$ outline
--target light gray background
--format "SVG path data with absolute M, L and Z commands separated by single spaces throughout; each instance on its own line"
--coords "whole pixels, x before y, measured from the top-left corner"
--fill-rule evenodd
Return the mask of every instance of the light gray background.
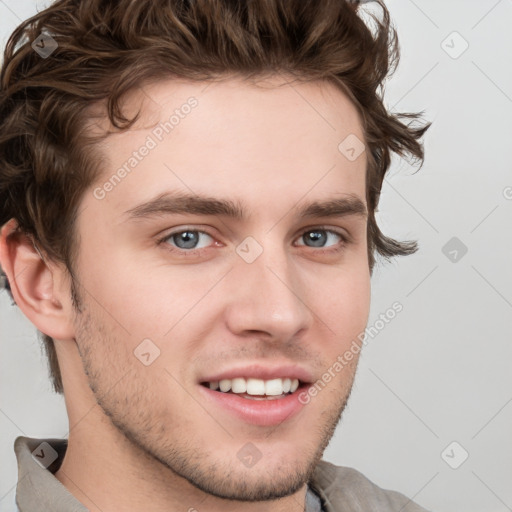
M 386 103 L 396 111 L 426 110 L 426 117 L 434 123 L 426 137 L 426 164 L 417 174 L 406 162 L 396 160 L 383 188 L 379 220 L 385 233 L 403 239 L 419 239 L 420 253 L 378 267 L 373 280 L 373 300 L 369 326 L 397 300 L 405 309 L 365 346 L 351 400 L 325 458 L 337 464 L 355 467 L 379 485 L 401 491 L 431 511 L 500 512 L 512 510 L 512 377 L 509 367 L 512 360 L 512 273 L 510 266 L 512 251 L 512 164 L 510 159 L 512 104 L 512 0 L 489 1 L 389 0 L 388 5 L 399 33 L 402 50 L 401 66 L 386 88 Z M 2 292 L 0 296 L 0 434 L 0 512 L 11 510 L 16 482 L 16 465 L 12 445 L 16 435 L 63 437 L 67 432 L 63 399 L 51 393 L 44 360 L 34 329 Z M 32 0 L 0 0 L 0 33 L 3 43 L 16 25 L 45 3 Z M 455 236 L 469 249 L 454 263 L 441 250 Z M 470 457 L 457 469 L 451 468 L 461 462 L 465 449 Z M 458 443 L 453 450 L 443 451 L 454 441 Z M 466 40 L 470 47 L 460 56 Z

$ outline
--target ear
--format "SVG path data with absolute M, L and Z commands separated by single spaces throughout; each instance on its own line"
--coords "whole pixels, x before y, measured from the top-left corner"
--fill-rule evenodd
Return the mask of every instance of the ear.
M 30 238 L 17 230 L 17 222 L 12 219 L 0 229 L 0 265 L 7 276 L 13 297 L 17 305 L 38 330 L 55 339 L 64 340 L 70 340 L 74 338 L 73 316 L 74 312 L 71 300 L 70 286 L 65 284 L 70 280 L 66 275 L 65 267 L 50 263 L 44 260 Z

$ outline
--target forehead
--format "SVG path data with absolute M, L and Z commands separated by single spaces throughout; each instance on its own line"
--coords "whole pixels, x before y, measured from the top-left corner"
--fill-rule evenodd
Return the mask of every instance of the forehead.
M 168 191 L 178 190 L 204 195 L 224 197 L 228 194 L 240 199 L 249 194 L 247 202 L 258 200 L 260 205 L 280 201 L 295 201 L 306 194 L 322 196 L 331 193 L 359 195 L 364 201 L 366 158 L 364 152 L 356 159 L 351 159 L 342 151 L 344 141 L 354 139 L 362 146 L 364 137 L 359 114 L 355 106 L 339 88 L 325 81 L 291 82 L 284 77 L 277 75 L 251 82 L 233 77 L 214 82 L 193 82 L 170 79 L 151 84 L 127 96 L 123 105 L 124 112 L 129 116 L 139 112 L 139 120 L 129 130 L 109 135 L 100 147 L 104 157 L 104 172 L 94 186 L 109 189 L 101 206 L 127 210 L 138 202 Z

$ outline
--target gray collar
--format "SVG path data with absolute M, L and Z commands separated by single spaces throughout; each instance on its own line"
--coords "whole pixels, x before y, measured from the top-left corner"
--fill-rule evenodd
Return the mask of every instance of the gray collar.
M 14 448 L 18 463 L 18 483 L 16 491 L 16 503 L 21 512 L 28 512 L 46 510 L 51 510 L 55 512 L 88 512 L 87 508 L 77 500 L 53 474 L 60 467 L 68 442 L 64 439 L 34 439 L 20 436 L 15 441 Z
M 306 498 L 306 505 L 305 512 L 323 512 L 322 504 L 320 498 L 308 484 Z

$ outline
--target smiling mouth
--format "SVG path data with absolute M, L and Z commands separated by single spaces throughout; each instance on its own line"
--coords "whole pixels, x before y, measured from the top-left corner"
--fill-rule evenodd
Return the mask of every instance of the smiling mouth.
M 266 380 L 253 378 L 246 378 L 240 377 L 231 379 L 223 379 L 219 381 L 202 382 L 201 385 L 215 391 L 228 394 L 235 394 L 243 398 L 251 400 L 273 400 L 283 398 L 294 393 L 300 388 L 306 385 L 297 379 L 283 378 L 279 378 Z

